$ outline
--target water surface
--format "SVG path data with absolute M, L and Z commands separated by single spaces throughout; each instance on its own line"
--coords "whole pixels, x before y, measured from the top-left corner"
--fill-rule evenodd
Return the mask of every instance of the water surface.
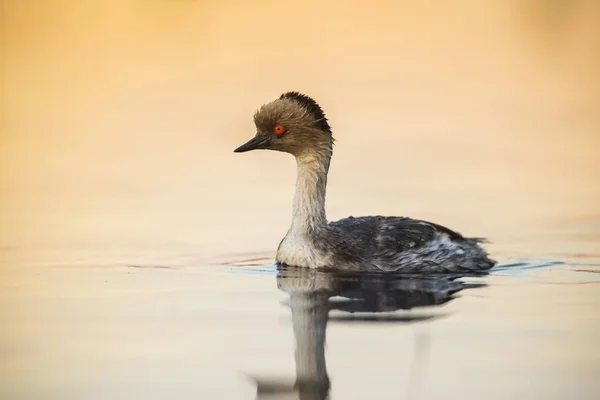
M 594 399 L 600 391 L 597 374 L 600 363 L 597 341 L 600 325 L 600 259 L 580 255 L 564 262 L 556 258 L 505 261 L 487 276 L 410 278 L 341 276 L 311 271 L 277 271 L 267 254 L 241 255 L 212 263 L 194 261 L 193 255 L 166 262 L 149 250 L 139 254 L 79 252 L 42 253 L 38 258 L 17 249 L 3 249 L 2 310 L 9 323 L 1 337 L 3 397 L 12 399 L 149 398 L 278 398 L 298 391 L 318 397 L 330 389 L 331 398 L 497 398 Z M 326 333 L 326 344 L 318 338 Z

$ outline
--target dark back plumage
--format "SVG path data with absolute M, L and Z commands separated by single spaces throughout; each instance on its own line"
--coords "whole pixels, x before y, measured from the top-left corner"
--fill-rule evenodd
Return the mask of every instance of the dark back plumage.
M 295 91 L 292 91 L 284 93 L 280 96 L 280 99 L 289 99 L 295 101 L 308 110 L 308 111 L 314 118 L 317 122 L 317 127 L 322 130 L 330 134 L 332 134 L 331 128 L 325 115 L 325 114 L 320 106 L 315 100 L 310 97 Z

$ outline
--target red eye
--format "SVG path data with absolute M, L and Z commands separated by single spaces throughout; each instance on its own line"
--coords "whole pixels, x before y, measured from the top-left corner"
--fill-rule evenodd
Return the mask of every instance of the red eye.
M 280 135 L 284 133 L 285 133 L 285 127 L 283 125 L 279 124 L 274 127 L 274 133 Z

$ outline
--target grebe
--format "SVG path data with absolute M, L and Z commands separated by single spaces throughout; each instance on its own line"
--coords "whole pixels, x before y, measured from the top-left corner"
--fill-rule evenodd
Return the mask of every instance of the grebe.
M 275 100 L 262 106 L 253 116 L 258 133 L 250 140 L 233 151 L 237 152 L 264 149 L 286 152 L 295 156 L 297 164 L 297 178 L 293 206 L 292 224 L 277 250 L 276 262 L 282 265 L 312 268 L 326 268 L 359 271 L 407 272 L 411 273 L 480 271 L 489 269 L 495 264 L 479 244 L 484 240 L 477 238 L 465 238 L 460 234 L 437 224 L 405 217 L 388 217 L 382 216 L 350 217 L 334 222 L 327 222 L 325 208 L 326 184 L 334 140 L 330 126 L 322 109 L 312 98 L 297 92 L 287 92 Z

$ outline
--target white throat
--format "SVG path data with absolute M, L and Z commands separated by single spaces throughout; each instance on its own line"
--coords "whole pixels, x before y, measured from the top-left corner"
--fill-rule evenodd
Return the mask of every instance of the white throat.
M 277 253 L 277 261 L 296 266 L 313 267 L 318 267 L 326 262 L 314 247 L 313 240 L 316 233 L 327 229 L 327 221 L 325 209 L 325 204 L 327 177 L 330 162 L 331 152 L 321 153 L 315 151 L 297 156 L 297 178 L 293 206 L 292 224 L 280 246 Z
M 295 192 L 293 202 L 293 213 L 291 230 L 298 230 L 307 233 L 313 232 L 319 229 L 327 226 L 325 203 L 327 179 L 327 175 L 329 167 L 330 158 L 316 153 L 310 153 L 296 157 L 297 165 L 297 178 Z

